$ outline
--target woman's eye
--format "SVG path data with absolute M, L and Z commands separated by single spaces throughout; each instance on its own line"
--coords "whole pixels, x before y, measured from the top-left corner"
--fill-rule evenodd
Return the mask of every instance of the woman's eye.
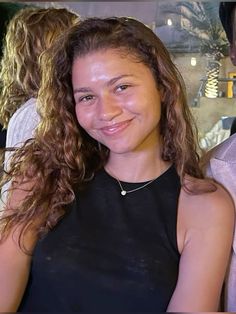
M 124 85 L 121 85 L 117 87 L 117 91 L 121 91 L 125 90 L 130 86 L 126 84 L 122 84 Z
M 83 96 L 79 98 L 79 102 L 87 102 L 93 100 L 94 96 L 92 95 L 85 95 L 87 96 Z

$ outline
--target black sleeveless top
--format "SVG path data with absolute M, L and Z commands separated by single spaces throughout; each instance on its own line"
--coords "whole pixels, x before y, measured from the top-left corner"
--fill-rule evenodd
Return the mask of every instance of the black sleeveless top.
M 34 253 L 29 281 L 19 311 L 87 312 L 162 312 L 166 310 L 176 285 L 180 257 L 177 246 L 176 226 L 177 222 L 177 208 L 180 189 L 180 180 L 173 165 L 168 170 L 147 186 L 137 191 L 122 196 L 118 182 L 103 170 L 99 171 L 94 178 L 83 191 L 77 192 L 75 201 L 69 206 L 67 214 L 47 236 L 38 242 Z M 122 183 L 123 187 L 129 190 L 139 187 L 140 183 Z

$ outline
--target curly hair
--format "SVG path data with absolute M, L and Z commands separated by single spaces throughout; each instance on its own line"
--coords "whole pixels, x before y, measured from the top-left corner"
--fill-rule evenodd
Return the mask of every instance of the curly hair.
M 4 41 L 3 57 L 1 61 L 0 76 L 0 87 L 1 91 L 0 98 L 0 123 L 6 128 L 11 117 L 20 106 L 31 97 L 37 97 L 41 79 L 41 76 L 38 59 L 42 52 L 49 47 L 54 40 L 63 32 L 79 20 L 79 16 L 63 8 L 50 8 L 46 9 L 42 8 L 30 7 L 19 10 L 12 18 L 7 26 L 6 35 Z
M 41 122 L 36 132 L 34 141 L 29 141 L 14 154 L 8 179 L 22 177 L 30 180 L 34 179 L 34 186 L 29 195 L 19 207 L 5 218 L 5 232 L 18 223 L 29 224 L 40 217 L 37 233 L 43 234 L 53 227 L 66 211 L 66 205 L 74 200 L 74 190 L 82 188 L 98 169 L 104 166 L 109 157 L 109 150 L 105 146 L 100 145 L 83 130 L 76 118 L 71 75 L 73 63 L 76 58 L 92 52 L 104 49 L 116 49 L 133 57 L 147 66 L 152 72 L 158 86 L 162 91 L 161 117 L 160 130 L 163 141 L 162 158 L 166 161 L 171 161 L 175 166 L 183 184 L 185 173 L 197 178 L 204 178 L 198 163 L 196 132 L 190 111 L 186 101 L 184 85 L 180 74 L 173 63 L 168 52 L 158 37 L 147 27 L 139 21 L 125 17 L 113 18 L 88 18 L 71 28 L 49 49 L 42 55 L 41 59 L 43 70 L 42 83 L 39 93 L 38 101 Z M 191 193 L 197 193 L 196 185 L 193 184 Z M 210 190 L 209 186 L 205 186 L 201 191 Z

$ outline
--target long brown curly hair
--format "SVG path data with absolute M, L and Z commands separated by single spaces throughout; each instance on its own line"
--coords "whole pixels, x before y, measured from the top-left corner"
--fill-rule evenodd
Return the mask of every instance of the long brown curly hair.
M 23 203 L 2 220 L 5 235 L 13 226 L 21 223 L 25 226 L 31 224 L 37 219 L 36 233 L 41 234 L 46 232 L 53 227 L 66 210 L 66 205 L 74 200 L 74 189 L 83 187 L 86 181 L 90 179 L 98 169 L 104 166 L 109 156 L 109 151 L 105 146 L 100 145 L 83 130 L 76 119 L 75 108 L 71 78 L 73 62 L 76 58 L 101 49 L 119 49 L 124 50 L 151 69 L 158 86 L 162 91 L 163 96 L 160 129 L 163 141 L 162 160 L 173 162 L 183 184 L 185 173 L 197 178 L 203 178 L 198 162 L 196 134 L 191 114 L 186 101 L 184 85 L 181 76 L 172 61 L 168 52 L 158 37 L 147 27 L 139 21 L 125 17 L 115 18 L 89 18 L 70 28 L 41 58 L 43 70 L 42 83 L 39 93 L 38 109 L 41 116 L 41 122 L 36 132 L 35 139 L 28 142 L 15 153 L 7 179 L 23 178 L 34 181 L 33 188 Z M 206 192 L 210 187 L 205 187 Z M 192 189 L 192 193 L 196 192 Z
M 27 100 L 32 97 L 37 97 L 41 79 L 41 75 L 38 61 L 41 53 L 50 46 L 53 41 L 63 32 L 80 19 L 78 15 L 63 8 L 54 8 L 52 7 L 47 9 L 43 8 L 30 7 L 19 10 L 10 21 L 7 27 L 6 34 L 3 45 L 3 56 L 1 61 L 0 76 L 0 87 L 1 91 L 0 98 L 0 123 L 6 128 L 11 117 L 16 110 Z

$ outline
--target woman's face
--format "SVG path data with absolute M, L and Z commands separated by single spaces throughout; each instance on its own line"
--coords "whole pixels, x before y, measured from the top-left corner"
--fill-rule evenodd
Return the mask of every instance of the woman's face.
M 90 136 L 110 149 L 110 154 L 123 154 L 133 152 L 142 151 L 146 149 L 159 147 L 160 143 L 159 137 L 159 124 L 161 112 L 161 98 L 151 71 L 148 67 L 125 54 L 113 49 L 106 49 L 108 50 L 97 51 L 75 59 L 72 68 L 72 82 L 76 107 L 76 113 L 78 121 L 81 126 Z

